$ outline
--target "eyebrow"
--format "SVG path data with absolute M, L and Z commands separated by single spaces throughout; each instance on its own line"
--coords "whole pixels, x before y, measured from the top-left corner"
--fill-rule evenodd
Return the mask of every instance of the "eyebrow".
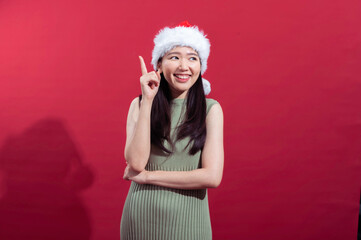
M 171 54 L 182 54 L 179 52 L 171 52 L 167 54 L 167 56 Z M 198 54 L 194 53 L 187 53 L 187 55 L 193 55 L 198 56 Z

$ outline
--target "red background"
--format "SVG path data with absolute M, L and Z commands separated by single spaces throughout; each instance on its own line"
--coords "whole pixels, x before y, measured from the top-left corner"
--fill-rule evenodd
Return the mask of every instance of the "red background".
M 3 240 L 12 235 L 16 239 L 32 236 L 55 239 L 119 239 L 119 226 L 123 206 L 130 183 L 123 180 L 126 114 L 132 99 L 140 93 L 140 69 L 138 55 L 142 55 L 147 62 L 149 71 L 154 36 L 160 29 L 187 20 L 203 29 L 211 41 L 211 52 L 205 77 L 213 86 L 209 97 L 220 101 L 224 112 L 225 175 L 219 188 L 209 190 L 210 208 L 214 239 L 356 239 L 360 195 L 361 157 L 361 29 L 361 2 L 356 0 L 238 1 L 138 1 L 89 1 L 1 0 L 0 5 L 0 235 Z

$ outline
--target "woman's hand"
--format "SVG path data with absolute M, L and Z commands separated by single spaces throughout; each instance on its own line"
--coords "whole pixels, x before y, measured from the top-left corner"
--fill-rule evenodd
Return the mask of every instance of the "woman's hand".
M 147 70 L 144 60 L 141 56 L 139 56 L 142 76 L 141 75 L 140 80 L 142 95 L 143 97 L 149 100 L 153 100 L 158 91 L 160 83 L 161 78 L 160 74 L 160 70 L 154 71 L 148 73 Z
M 124 172 L 123 179 L 128 180 L 134 181 L 135 182 L 139 184 L 146 184 L 147 182 L 147 172 L 149 171 L 144 170 L 140 172 L 139 171 L 135 171 L 131 168 L 130 167 L 128 163 L 127 165 Z

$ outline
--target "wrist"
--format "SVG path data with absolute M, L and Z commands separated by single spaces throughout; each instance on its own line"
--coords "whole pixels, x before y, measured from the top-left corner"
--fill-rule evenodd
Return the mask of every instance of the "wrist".
M 142 104 L 140 105 L 150 105 L 151 107 L 153 100 L 154 99 L 149 99 L 145 97 L 143 97 L 140 103 Z
M 152 176 L 151 171 L 149 171 L 145 170 L 145 184 L 151 184 L 151 183 L 152 177 L 151 179 Z

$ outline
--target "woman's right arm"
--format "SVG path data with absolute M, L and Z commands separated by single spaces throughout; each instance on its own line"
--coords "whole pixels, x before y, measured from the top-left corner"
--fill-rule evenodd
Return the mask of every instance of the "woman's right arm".
M 153 71 L 148 73 L 144 60 L 141 56 L 139 56 L 142 76 L 140 78 L 140 82 L 142 93 L 142 99 L 139 106 L 139 99 L 138 97 L 133 100 L 130 106 L 127 119 L 126 134 L 126 143 L 124 152 L 124 156 L 127 162 L 129 167 L 136 171 L 142 172 L 146 165 L 150 155 L 151 137 L 151 111 L 154 98 L 158 91 L 161 78 L 159 68 L 157 72 Z
M 150 118 L 152 105 L 152 101 L 145 98 L 142 98 L 139 108 L 139 99 L 137 96 L 132 102 L 130 106 L 127 119 L 126 134 L 126 143 L 124 153 L 125 158 L 129 166 L 136 171 L 143 171 L 147 163 L 150 153 L 151 137 L 150 122 Z

